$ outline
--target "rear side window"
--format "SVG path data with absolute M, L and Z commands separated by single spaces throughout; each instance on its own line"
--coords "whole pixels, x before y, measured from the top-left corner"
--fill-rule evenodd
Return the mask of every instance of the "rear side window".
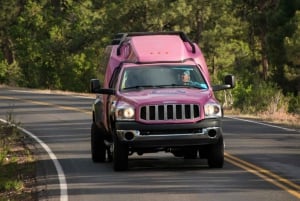
M 113 73 L 111 79 L 109 83 L 109 88 L 115 88 L 118 80 L 118 76 L 120 72 L 120 68 L 118 66 Z

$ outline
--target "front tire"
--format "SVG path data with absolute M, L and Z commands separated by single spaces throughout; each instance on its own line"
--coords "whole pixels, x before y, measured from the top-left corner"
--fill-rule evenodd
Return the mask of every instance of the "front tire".
M 220 137 L 220 138 L 216 144 L 213 144 L 209 146 L 208 155 L 208 164 L 210 168 L 222 168 L 224 164 L 224 146 L 223 137 Z
M 115 171 L 123 171 L 128 169 L 128 147 L 127 145 L 122 143 L 115 137 L 113 147 L 113 166 Z
M 102 129 L 99 129 L 95 123 L 96 122 L 93 122 L 91 128 L 91 153 L 93 162 L 97 163 L 100 162 L 105 162 L 106 158 L 106 147 L 104 141 L 104 134 Z

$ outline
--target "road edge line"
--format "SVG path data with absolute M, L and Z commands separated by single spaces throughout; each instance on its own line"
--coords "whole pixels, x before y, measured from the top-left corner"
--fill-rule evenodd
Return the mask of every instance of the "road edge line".
M 224 118 L 234 119 L 237 120 L 241 121 L 248 122 L 252 123 L 266 126 L 275 128 L 282 129 L 288 131 L 293 131 L 297 132 L 297 130 L 295 129 L 287 128 L 283 127 L 270 124 L 256 121 L 244 119 L 239 118 L 235 117 L 228 116 L 224 116 Z
M 17 129 L 18 129 L 24 133 L 29 136 L 42 146 L 42 147 L 47 153 L 51 160 L 52 160 L 57 172 L 59 182 L 60 190 L 60 201 L 68 201 L 68 189 L 65 175 L 61 165 L 58 160 L 56 156 L 52 151 L 48 145 L 46 144 L 35 135 L 29 131 L 21 127 L 11 123 L 5 120 L 0 118 L 0 121 L 7 124 L 8 123 L 17 127 Z

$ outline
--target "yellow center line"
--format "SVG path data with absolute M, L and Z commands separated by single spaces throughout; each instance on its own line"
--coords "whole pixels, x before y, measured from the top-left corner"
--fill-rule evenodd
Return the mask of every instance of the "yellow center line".
M 284 190 L 294 196 L 298 198 L 300 198 L 300 192 L 299 194 L 300 186 L 295 183 L 284 178 L 270 171 L 240 159 L 228 153 L 225 153 L 225 159 L 226 161 L 251 173 L 256 175 L 266 181 Z
M 297 184 L 274 173 L 270 171 L 240 159 L 228 153 L 225 153 L 225 160 L 230 163 L 247 171 L 248 172 L 253 174 L 274 185 L 282 189 L 295 197 L 300 199 L 300 186 Z M 86 110 L 73 107 L 69 106 L 64 106 L 50 103 L 46 102 L 38 101 L 27 99 L 21 99 L 13 97 L 5 96 L 0 96 L 1 99 L 19 100 L 20 101 L 27 102 L 40 105 L 50 106 L 60 108 L 66 110 L 75 111 L 91 115 L 91 112 Z

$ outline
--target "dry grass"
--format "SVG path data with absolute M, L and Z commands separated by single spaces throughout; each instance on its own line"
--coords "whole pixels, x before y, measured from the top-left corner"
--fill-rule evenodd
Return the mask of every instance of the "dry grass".
M 35 166 L 35 160 L 34 156 L 27 145 L 24 141 L 25 139 L 23 134 L 19 133 L 17 129 L 10 126 L 0 121 L 0 159 L 0 201 L 32 201 L 37 200 L 36 193 L 36 184 L 35 175 L 36 171 Z
M 244 114 L 236 110 L 224 110 L 225 116 L 228 115 L 238 116 L 238 117 L 256 120 L 261 121 L 268 122 L 284 126 L 295 129 L 300 129 L 300 115 L 298 114 L 292 114 L 280 111 L 274 112 L 267 112 L 255 114 Z

